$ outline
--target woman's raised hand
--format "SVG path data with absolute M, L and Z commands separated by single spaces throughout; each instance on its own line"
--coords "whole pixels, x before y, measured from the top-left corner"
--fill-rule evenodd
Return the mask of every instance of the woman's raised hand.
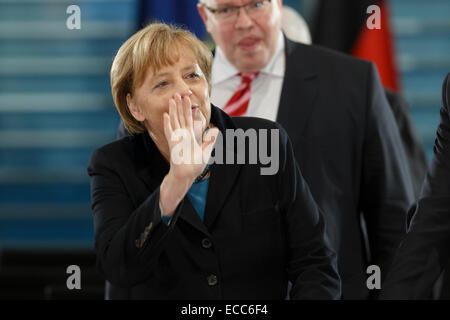
M 218 131 L 217 127 L 209 130 L 204 134 L 204 128 L 207 120 L 201 115 L 201 120 L 194 120 L 192 114 L 192 104 L 190 99 L 187 95 L 182 98 L 179 94 L 175 94 L 174 98 L 169 100 L 169 114 L 164 113 L 164 132 L 169 147 L 170 155 L 170 169 L 177 179 L 186 179 L 194 181 L 204 170 L 210 157 Z M 195 111 L 200 113 L 200 110 Z
M 169 114 L 164 113 L 164 131 L 170 153 L 170 169 L 168 174 L 161 185 L 160 203 L 164 215 L 171 216 L 175 210 L 176 207 L 183 198 L 196 178 L 203 172 L 210 158 L 214 143 L 219 132 L 217 128 L 212 128 L 205 133 L 203 129 L 206 123 L 206 120 L 199 110 L 195 110 L 201 115 L 201 120 L 194 120 L 192 114 L 192 104 L 190 99 L 187 95 L 182 98 L 179 94 L 176 94 L 169 102 Z

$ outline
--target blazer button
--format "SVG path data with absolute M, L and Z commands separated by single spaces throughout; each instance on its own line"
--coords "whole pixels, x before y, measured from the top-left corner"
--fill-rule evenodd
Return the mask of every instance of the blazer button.
M 218 282 L 217 276 L 215 275 L 210 275 L 207 277 L 208 285 L 211 286 L 215 286 Z
M 212 242 L 207 238 L 206 238 L 202 240 L 202 247 L 206 249 L 208 249 L 212 247 Z

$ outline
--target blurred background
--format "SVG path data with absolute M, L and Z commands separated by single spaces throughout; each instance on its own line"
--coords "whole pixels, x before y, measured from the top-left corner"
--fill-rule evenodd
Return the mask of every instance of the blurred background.
M 95 255 L 93 249 L 93 222 L 90 207 L 90 192 L 86 166 L 93 150 L 115 139 L 119 118 L 111 97 L 109 81 L 109 70 L 114 56 L 121 44 L 147 21 L 156 19 L 184 25 L 211 44 L 196 10 L 196 0 L 71 0 L 0 0 L 0 299 L 104 299 L 104 283 L 95 270 Z M 375 61 L 382 77 L 383 84 L 403 94 L 410 107 L 413 122 L 430 160 L 441 104 L 441 87 L 444 77 L 450 70 L 450 0 L 394 0 L 388 1 L 284 0 L 283 3 L 302 15 L 311 30 L 313 42 Z M 368 15 L 365 11 L 369 4 L 378 4 L 382 9 L 382 26 L 385 32 L 382 37 L 371 39 L 361 31 Z M 82 274 L 81 290 L 67 290 L 66 285 L 66 268 L 72 264 L 80 266 Z M 81 8 L 81 29 L 68 30 L 66 8 L 73 3 Z M 450 298 L 449 289 L 443 286 L 437 297 Z

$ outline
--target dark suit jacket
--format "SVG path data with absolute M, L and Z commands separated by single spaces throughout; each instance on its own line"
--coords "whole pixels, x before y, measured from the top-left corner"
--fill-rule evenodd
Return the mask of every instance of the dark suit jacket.
M 388 267 L 389 262 L 406 231 L 406 212 L 414 200 L 412 183 L 407 160 L 398 129 L 374 64 L 324 48 L 296 43 L 286 39 L 285 45 L 286 67 L 277 120 L 285 129 L 291 139 L 296 158 L 314 197 L 324 213 L 331 245 L 338 255 L 338 266 L 342 282 L 343 299 L 365 299 L 370 296 L 366 285 L 366 267 L 371 264 L 380 265 L 383 276 Z
M 380 265 L 382 276 L 389 266 L 390 260 L 406 231 L 406 212 L 414 199 L 411 179 L 404 150 L 396 124 L 374 64 L 326 49 L 286 41 L 286 71 L 277 120 L 286 130 L 291 139 L 299 165 L 315 199 L 325 214 L 330 242 L 338 255 L 338 265 L 343 285 L 342 290 L 344 299 L 363 299 L 368 297 L 366 266 L 372 264 Z
M 298 168 L 291 145 L 285 132 L 276 124 L 267 120 L 252 118 L 231 118 L 218 108 L 212 107 L 211 122 L 215 124 L 223 134 L 226 143 L 225 129 L 280 129 L 279 148 L 279 169 L 277 174 L 269 176 L 260 174 L 260 164 L 216 164 L 212 166 L 205 211 L 205 219 L 203 224 L 186 196 L 178 207 L 168 227 L 161 220 L 159 206 L 159 186 L 169 168 L 147 133 L 124 138 L 103 147 L 93 153 L 88 169 L 91 180 L 92 205 L 95 225 L 95 243 L 99 272 L 115 287 L 111 291 L 113 298 L 154 299 L 285 299 L 288 280 L 294 284 L 290 296 L 295 299 L 338 299 L 340 295 L 340 281 L 337 270 L 335 253 L 330 249 L 325 235 L 323 218 Z
M 440 112 L 441 120 L 437 130 L 437 134 L 434 147 L 434 154 L 424 182 L 421 195 L 418 201 L 410 210 L 410 214 L 414 214 L 407 234 L 398 250 L 390 272 L 383 285 L 382 298 L 389 299 L 424 299 L 429 298 L 433 285 L 448 262 L 450 251 L 450 74 L 448 74 L 444 82 L 442 92 L 443 107 Z

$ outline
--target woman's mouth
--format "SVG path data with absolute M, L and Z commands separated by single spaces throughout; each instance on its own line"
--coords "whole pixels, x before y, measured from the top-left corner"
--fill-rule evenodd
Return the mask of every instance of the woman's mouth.
M 191 108 L 193 117 L 194 116 L 195 116 L 197 112 L 197 110 L 200 108 L 196 105 L 192 105 Z

